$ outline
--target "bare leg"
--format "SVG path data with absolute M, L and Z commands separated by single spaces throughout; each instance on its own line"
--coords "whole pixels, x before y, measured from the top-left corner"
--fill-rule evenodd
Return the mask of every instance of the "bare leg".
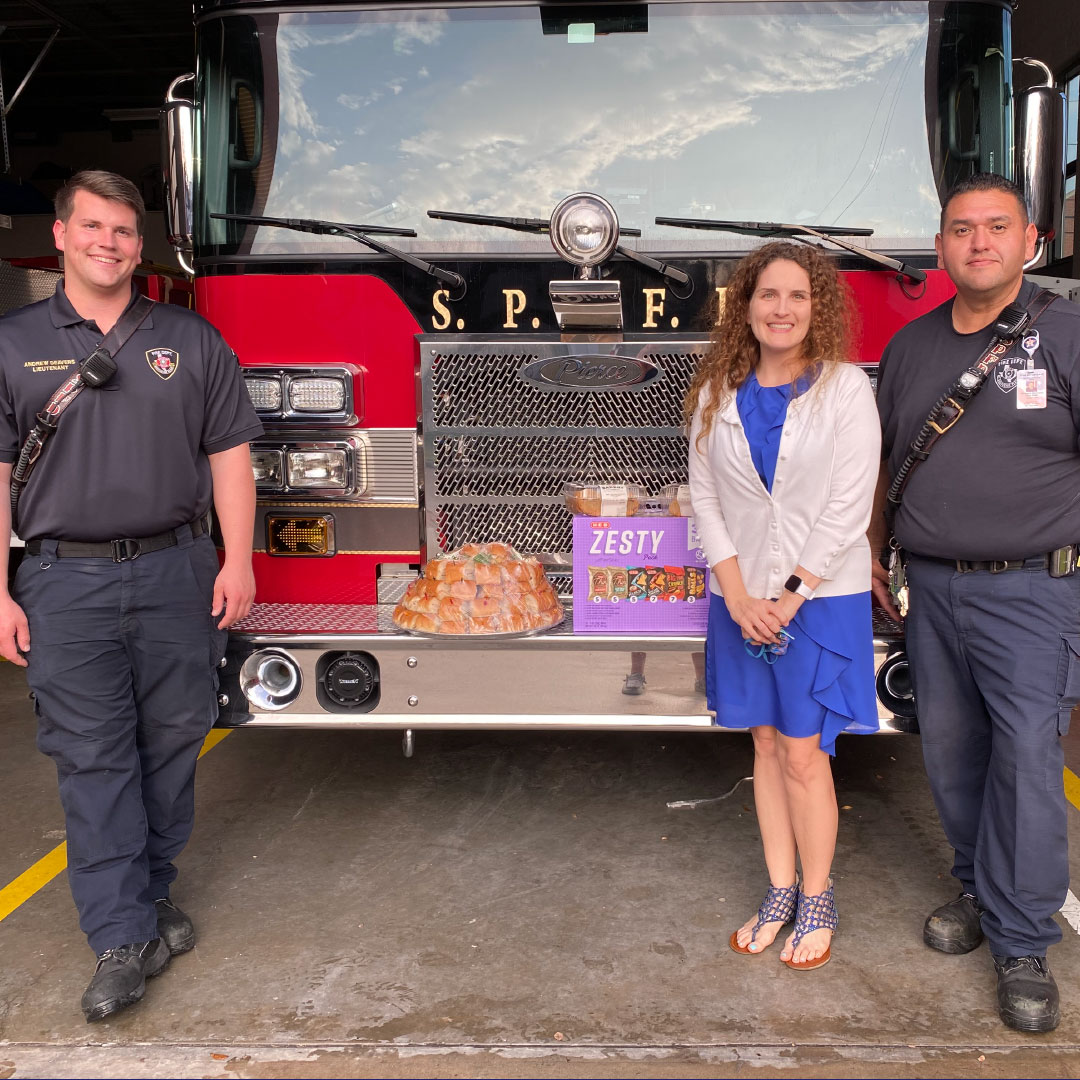
M 756 810 L 770 883 L 779 888 L 790 887 L 796 880 L 796 840 L 788 808 L 789 804 L 778 749 L 778 733 L 774 727 L 762 725 L 751 728 L 754 741 L 754 789 Z M 751 944 L 751 936 L 757 917 L 756 913 L 737 932 L 738 944 L 757 953 L 772 943 L 782 926 L 779 922 L 765 923 Z
M 820 736 L 794 738 L 778 735 L 778 755 L 788 802 L 788 809 L 803 870 L 802 892 L 809 896 L 820 895 L 828 886 L 838 827 L 838 812 L 829 756 L 820 749 Z M 823 929 L 806 934 L 793 952 L 796 962 L 805 962 L 823 955 L 831 940 L 832 931 Z M 793 958 L 792 935 L 787 939 L 780 959 Z
M 646 653 L 642 651 L 636 651 L 631 653 L 631 663 L 630 674 L 643 675 L 645 670 Z

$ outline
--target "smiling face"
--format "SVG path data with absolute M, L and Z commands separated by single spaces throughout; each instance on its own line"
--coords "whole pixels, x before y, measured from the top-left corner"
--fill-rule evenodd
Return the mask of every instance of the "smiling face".
M 1036 226 L 1025 222 L 1025 215 L 1017 199 L 1009 192 L 989 190 L 970 192 L 954 197 L 945 208 L 943 231 L 935 238 L 939 268 L 945 269 L 962 297 L 976 301 L 993 298 L 1019 289 L 1024 263 L 1033 256 L 1037 235 Z
M 774 359 L 785 361 L 801 360 L 802 347 L 810 328 L 812 307 L 810 278 L 803 266 L 787 259 L 775 259 L 766 266 L 759 275 L 747 309 L 747 321 L 759 345 L 761 360 Z
M 69 296 L 82 295 L 100 298 L 129 295 L 131 277 L 141 257 L 142 238 L 138 235 L 135 210 L 121 202 L 103 198 L 84 190 L 75 192 L 72 213 L 66 222 L 56 221 L 53 228 L 56 248 L 64 253 L 65 283 Z

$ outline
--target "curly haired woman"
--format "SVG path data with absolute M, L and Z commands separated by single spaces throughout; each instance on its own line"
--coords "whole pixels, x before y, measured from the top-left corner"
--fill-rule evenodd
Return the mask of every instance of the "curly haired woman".
M 796 922 L 779 958 L 795 970 L 809 970 L 827 963 L 837 919 L 831 874 L 838 820 L 830 760 L 839 731 L 877 731 L 869 584 L 871 556 L 866 537 L 880 457 L 880 431 L 870 381 L 848 358 L 850 319 L 844 290 L 829 260 L 814 247 L 771 242 L 741 261 L 728 284 L 722 320 L 687 396 L 691 498 L 701 540 L 712 570 L 711 592 L 724 601 L 711 603 L 706 650 L 707 701 L 720 726 L 751 728 L 754 744 L 754 794 L 770 886 L 757 914 L 731 935 L 730 946 L 739 953 L 760 954 L 792 919 Z

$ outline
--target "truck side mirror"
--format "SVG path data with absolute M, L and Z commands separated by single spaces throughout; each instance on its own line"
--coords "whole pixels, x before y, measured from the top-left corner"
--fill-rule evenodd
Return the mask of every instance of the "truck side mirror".
M 181 268 L 190 275 L 195 274 L 191 262 L 193 255 L 193 177 L 194 105 L 192 101 L 176 96 L 176 88 L 183 82 L 194 80 L 194 75 L 189 73 L 178 77 L 169 85 L 165 105 L 161 111 L 162 153 L 166 226 L 168 241 L 174 250 Z
M 1047 83 L 1034 86 L 1017 94 L 1017 152 L 1016 175 L 1026 199 L 1031 221 L 1037 227 L 1039 239 L 1034 257 L 1024 266 L 1025 270 L 1037 263 L 1042 256 L 1046 241 L 1054 238 L 1059 227 L 1063 207 L 1065 174 L 1065 94 L 1054 85 L 1052 71 L 1040 61 L 1025 56 L 1021 62 L 1042 69 Z

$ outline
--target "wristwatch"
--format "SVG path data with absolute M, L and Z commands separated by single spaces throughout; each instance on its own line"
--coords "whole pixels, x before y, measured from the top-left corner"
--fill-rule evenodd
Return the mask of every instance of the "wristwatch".
M 784 587 L 786 591 L 795 593 L 806 600 L 814 598 L 814 590 L 809 587 L 797 574 L 792 574 L 787 580 Z

